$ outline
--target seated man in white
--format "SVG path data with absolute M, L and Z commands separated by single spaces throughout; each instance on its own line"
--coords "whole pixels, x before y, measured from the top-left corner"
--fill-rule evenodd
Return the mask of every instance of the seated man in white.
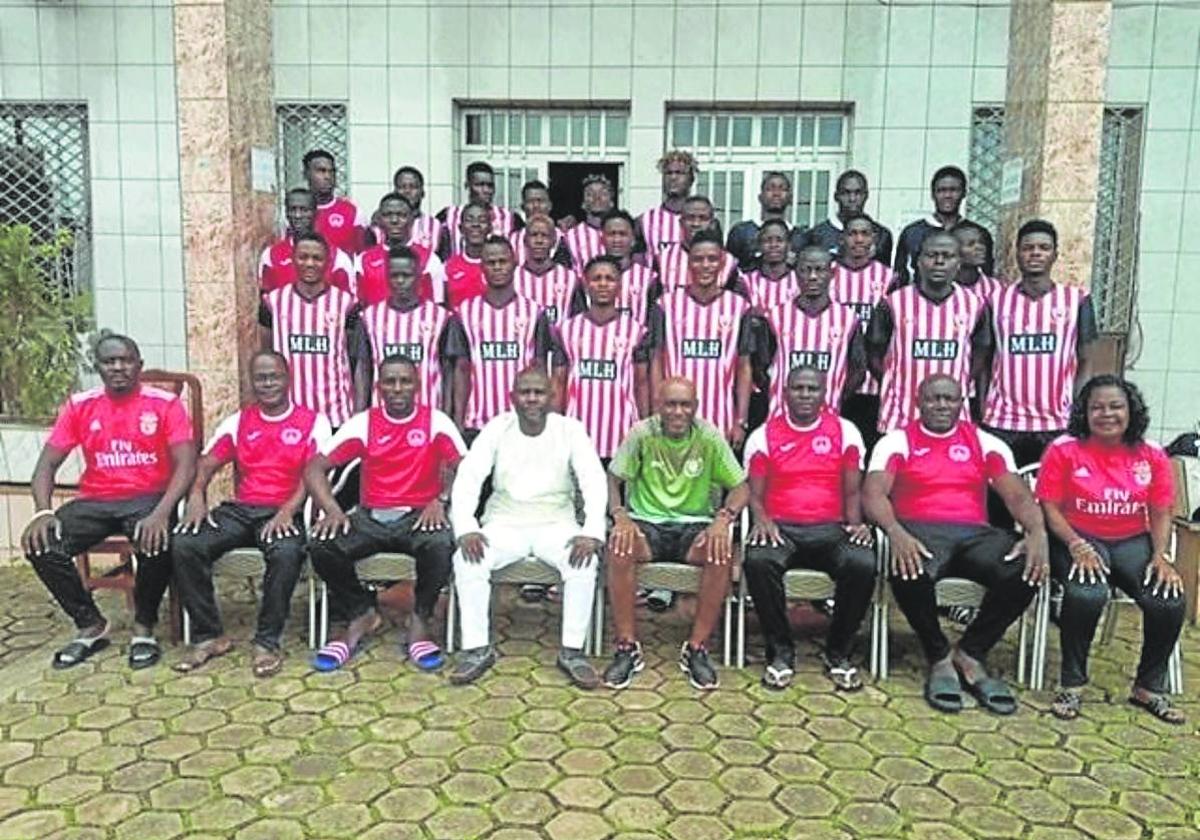
M 550 412 L 552 398 L 550 381 L 543 371 L 531 367 L 518 375 L 512 396 L 513 410 L 499 415 L 485 425 L 460 465 L 451 494 L 451 519 L 459 548 L 453 559 L 455 585 L 459 601 L 463 652 L 449 679 L 454 684 L 474 682 L 495 663 L 495 653 L 489 642 L 490 573 L 531 555 L 557 569 L 562 577 L 562 646 L 557 663 L 576 686 L 592 689 L 599 684 L 598 674 L 582 654 L 592 610 L 598 561 L 605 540 L 606 476 L 584 427 L 578 420 Z M 483 483 L 490 475 L 494 489 L 485 506 L 481 525 L 475 516 Z M 583 525 L 578 524 L 574 499 L 578 488 L 583 500 Z

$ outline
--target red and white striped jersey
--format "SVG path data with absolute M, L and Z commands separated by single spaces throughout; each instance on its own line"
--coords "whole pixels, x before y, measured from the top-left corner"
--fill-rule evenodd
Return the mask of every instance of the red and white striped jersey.
M 977 282 L 970 286 L 962 287 L 977 294 L 983 299 L 985 303 L 990 303 L 993 296 L 1002 289 L 1007 288 L 1009 284 L 1004 281 L 1000 278 L 989 276 L 980 271 Z
M 352 384 L 346 322 L 357 303 L 350 293 L 332 287 L 310 300 L 299 294 L 293 286 L 287 286 L 265 295 L 263 302 L 271 316 L 272 347 L 287 359 L 291 376 L 291 397 L 294 402 L 326 416 L 334 427 L 342 425 L 352 414 Z
M 665 245 L 659 253 L 657 259 L 660 280 L 662 284 L 663 292 L 672 292 L 688 285 L 688 252 L 680 242 Z M 722 286 L 737 266 L 736 257 L 727 251 L 722 251 L 722 263 L 719 276 Z
M 826 373 L 826 404 L 835 414 L 839 411 L 849 366 L 848 362 L 850 347 L 860 327 L 854 309 L 833 301 L 816 315 L 810 315 L 792 301 L 766 310 L 764 315 L 776 339 L 777 347 L 771 370 L 771 413 L 784 410 L 787 375 L 792 368 L 803 365 L 812 366 Z
M 683 232 L 680 214 L 670 210 L 662 205 L 647 209 L 639 218 L 638 223 L 642 237 L 645 242 L 648 255 L 652 262 L 657 262 L 659 253 L 666 245 L 683 241 Z
M 435 254 L 438 248 L 443 227 L 441 221 L 435 217 L 423 213 L 416 216 L 413 220 L 408 244 L 419 244 Z
M 326 241 L 331 249 L 341 250 L 351 255 L 358 253 L 364 247 L 366 231 L 370 225 L 370 218 L 349 199 L 344 197 L 335 197 L 329 203 L 317 206 L 314 221 L 314 228 Z
M 656 273 L 648 266 L 638 263 L 634 263 L 621 274 L 621 287 L 617 308 L 632 315 L 640 323 L 647 323 L 648 296 L 650 291 L 657 279 Z
M 523 369 L 539 361 L 535 338 L 540 307 L 534 301 L 518 296 L 501 307 L 494 307 L 483 295 L 464 301 L 457 310 L 469 343 L 472 375 L 470 392 L 464 421 L 465 428 L 480 429 L 495 416 L 511 409 L 511 393 L 517 374 Z
M 511 233 L 507 237 L 513 249 L 514 258 L 516 265 L 523 265 L 526 261 L 528 254 L 525 242 L 526 227 Z M 552 259 L 557 251 L 562 245 L 564 239 L 556 227 L 549 253 Z
M 451 254 L 459 253 L 462 249 L 462 242 L 460 228 L 461 215 L 466 206 L 450 205 L 444 209 L 444 227 L 448 231 L 451 245 Z M 491 212 L 492 233 L 504 237 L 509 237 L 516 229 L 514 212 L 508 208 L 492 205 Z
M 642 323 L 624 312 L 606 324 L 597 324 L 585 312 L 565 320 L 559 331 L 568 362 L 567 397 L 566 415 L 581 420 L 600 457 L 611 458 L 638 417 L 634 385 L 635 352 L 642 343 L 646 330 Z
M 572 269 L 555 263 L 549 271 L 539 276 L 521 264 L 515 271 L 513 285 L 518 295 L 533 301 L 546 311 L 551 324 L 561 323 L 569 314 L 571 300 L 579 283 L 579 277 Z
M 727 434 L 736 424 L 734 390 L 742 341 L 741 331 L 743 319 L 750 309 L 750 303 L 739 294 L 725 291 L 708 304 L 699 303 L 683 288 L 663 296 L 659 302 L 664 318 L 663 348 L 664 372 L 666 376 L 681 376 L 693 382 L 696 387 L 698 406 L 697 416 L 710 422 Z
M 568 230 L 564 236 L 569 251 L 570 251 L 575 269 L 581 273 L 591 259 L 604 253 L 603 237 L 600 229 L 593 227 L 585 222 L 580 222 Z
M 370 345 L 374 365 L 378 366 L 384 358 L 396 354 L 405 356 L 416 364 L 420 378 L 420 403 L 435 407 L 442 405 L 442 360 L 439 354 L 440 341 L 447 322 L 454 316 L 448 309 L 428 301 L 423 301 L 407 311 L 395 308 L 385 301 L 367 307 L 361 314 L 362 325 Z M 379 404 L 377 392 L 372 399 L 373 406 Z
M 1087 293 L 1078 287 L 1055 284 L 1050 291 L 1038 298 L 1031 297 L 1015 284 L 995 290 L 990 299 L 992 325 L 995 341 L 991 379 L 983 413 L 983 424 L 1004 430 L 1044 432 L 1067 429 L 1078 363 L 1079 312 Z
M 919 384 L 933 374 L 948 374 L 958 382 L 964 395 L 969 394 L 972 345 L 972 335 L 984 310 L 984 303 L 976 293 L 955 286 L 948 298 L 936 303 L 921 294 L 913 283 L 887 295 L 883 298 L 891 310 L 893 325 L 892 335 L 884 360 L 879 428 L 883 432 L 902 427 L 918 418 L 916 399 Z M 964 419 L 966 419 L 966 403 L 964 399 Z
M 290 237 L 284 236 L 263 250 L 257 272 L 261 292 L 265 293 L 295 282 L 297 274 L 293 260 L 294 246 Z M 329 284 L 345 291 L 351 291 L 355 272 L 354 260 L 345 251 L 333 250 L 327 262 L 326 280 Z
M 799 280 L 795 272 L 790 270 L 780 278 L 771 278 L 764 275 L 760 270 L 756 269 L 741 275 L 742 282 L 746 289 L 753 307 L 761 313 L 777 306 L 791 303 L 799 293 Z
M 851 307 L 856 313 L 864 332 L 876 306 L 890 288 L 895 273 L 888 265 L 874 259 L 860 269 L 855 270 L 836 262 L 830 288 L 830 296 L 833 300 Z M 857 393 L 878 395 L 880 391 L 879 383 L 873 376 L 867 375 Z

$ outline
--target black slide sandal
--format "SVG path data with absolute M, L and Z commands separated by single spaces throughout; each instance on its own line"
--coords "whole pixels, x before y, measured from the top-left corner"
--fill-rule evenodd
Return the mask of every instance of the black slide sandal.
M 83 663 L 93 655 L 102 651 L 110 646 L 110 641 L 107 637 L 102 636 L 89 639 L 82 638 L 73 640 L 56 652 L 52 659 L 52 667 L 57 670 L 64 670 Z
M 138 670 L 152 667 L 160 661 L 162 654 L 162 649 L 156 640 L 150 637 L 134 637 L 131 641 L 128 658 L 129 666 L 133 669 Z

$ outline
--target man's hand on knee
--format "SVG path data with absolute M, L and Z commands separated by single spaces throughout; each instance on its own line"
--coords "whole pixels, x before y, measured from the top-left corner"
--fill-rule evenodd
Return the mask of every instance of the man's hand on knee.
M 480 532 L 472 532 L 457 538 L 458 546 L 465 561 L 476 564 L 482 562 L 488 542 L 485 536 Z
M 52 542 L 60 541 L 62 533 L 62 523 L 51 511 L 41 511 L 27 524 L 21 538 L 21 546 L 26 557 L 40 556 L 48 550 Z
M 569 540 L 566 545 L 570 552 L 568 564 L 573 568 L 579 568 L 587 566 L 593 558 L 598 558 L 605 545 L 599 540 L 584 536 L 576 536 Z

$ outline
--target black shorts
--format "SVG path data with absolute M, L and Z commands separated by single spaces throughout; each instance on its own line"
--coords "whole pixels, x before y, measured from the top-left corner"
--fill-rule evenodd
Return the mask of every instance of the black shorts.
M 645 536 L 650 548 L 650 562 L 673 562 L 686 563 L 689 550 L 698 536 L 710 526 L 708 522 L 671 523 L 654 523 L 638 520 L 633 520 Z

